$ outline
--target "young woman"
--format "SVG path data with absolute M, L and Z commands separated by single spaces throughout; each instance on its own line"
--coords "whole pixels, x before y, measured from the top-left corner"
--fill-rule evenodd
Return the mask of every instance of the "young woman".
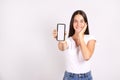
M 84 11 L 80 10 L 78 10 L 74 12 L 71 18 L 69 32 L 68 39 L 64 41 L 60 41 L 58 42 L 58 46 L 59 50 L 63 51 L 65 52 L 66 60 L 66 69 L 63 80 L 93 80 L 92 78 L 90 64 L 91 64 L 90 59 L 92 57 L 94 50 L 96 41 L 94 37 L 89 34 L 88 22 L 87 17 Z M 53 37 L 56 38 L 57 36 L 57 32 L 55 29 L 53 32 Z

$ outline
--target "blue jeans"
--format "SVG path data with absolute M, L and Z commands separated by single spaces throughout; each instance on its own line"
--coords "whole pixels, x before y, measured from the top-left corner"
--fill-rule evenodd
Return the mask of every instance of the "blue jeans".
M 91 71 L 88 72 L 83 74 L 78 74 L 72 73 L 65 71 L 63 80 L 94 80 L 92 78 Z

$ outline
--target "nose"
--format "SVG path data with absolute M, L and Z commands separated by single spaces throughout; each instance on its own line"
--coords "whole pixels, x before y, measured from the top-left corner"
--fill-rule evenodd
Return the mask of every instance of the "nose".
M 79 22 L 78 21 L 77 26 L 81 26 L 81 23 Z

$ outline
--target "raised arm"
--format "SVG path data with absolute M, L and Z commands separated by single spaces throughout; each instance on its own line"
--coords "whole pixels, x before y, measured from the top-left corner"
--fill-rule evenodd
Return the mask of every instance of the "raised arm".
M 86 29 L 87 26 L 85 24 L 85 26 L 81 32 L 79 34 L 79 43 L 82 53 L 83 57 L 85 60 L 89 60 L 93 54 L 95 46 L 96 40 L 93 39 L 89 40 L 87 44 L 85 43 L 84 38 L 84 33 Z
M 93 54 L 95 46 L 95 44 L 96 40 L 91 40 L 87 42 L 89 43 L 85 44 L 85 41 L 82 39 L 80 39 L 80 46 L 82 53 L 83 56 L 85 60 L 89 60 Z

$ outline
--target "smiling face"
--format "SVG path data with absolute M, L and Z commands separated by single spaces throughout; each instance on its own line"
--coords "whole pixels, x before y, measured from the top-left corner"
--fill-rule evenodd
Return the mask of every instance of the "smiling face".
M 84 11 L 80 10 L 78 10 L 74 12 L 71 18 L 70 23 L 69 33 L 68 37 L 70 37 L 74 35 L 76 32 L 77 34 L 82 31 L 85 26 L 87 26 L 85 31 L 84 34 L 89 35 L 89 27 L 87 17 Z
M 85 26 L 85 22 L 83 16 L 79 14 L 75 15 L 73 22 L 73 27 L 75 31 L 75 32 L 79 33 L 84 27 Z

